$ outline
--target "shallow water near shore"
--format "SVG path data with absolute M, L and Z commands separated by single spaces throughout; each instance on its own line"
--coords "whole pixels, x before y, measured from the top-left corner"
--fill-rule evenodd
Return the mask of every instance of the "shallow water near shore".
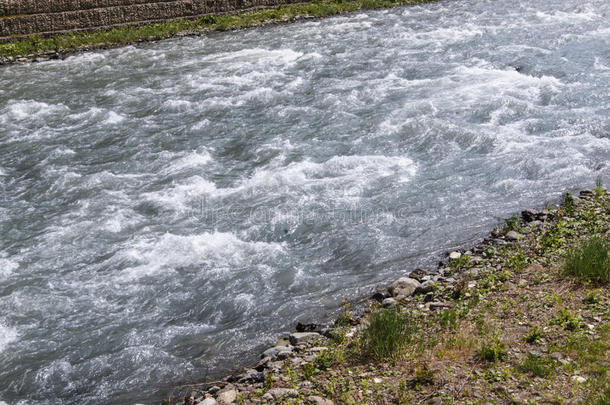
M 610 183 L 610 4 L 605 0 L 511 1 L 447 2 L 346 15 L 330 19 L 167 41 L 78 55 L 65 60 L 0 67 L 0 404 L 94 404 L 157 403 L 173 386 L 220 374 L 257 358 L 259 350 L 299 321 L 323 320 L 337 309 L 344 297 L 355 297 L 417 265 L 433 266 L 444 251 L 482 238 L 497 222 L 519 210 L 557 200 L 563 191 L 593 186 L 598 175 Z

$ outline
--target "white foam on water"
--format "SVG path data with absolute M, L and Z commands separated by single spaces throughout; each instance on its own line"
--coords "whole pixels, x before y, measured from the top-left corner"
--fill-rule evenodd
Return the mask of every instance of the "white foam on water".
M 163 106 L 166 110 L 174 112 L 183 112 L 188 111 L 193 107 L 194 103 L 188 100 L 176 99 L 170 99 L 163 102 Z
M 590 21 L 595 20 L 601 17 L 599 14 L 593 11 L 577 12 L 569 12 L 557 11 L 547 12 L 539 11 L 535 13 L 537 18 L 541 21 L 551 23 L 564 23 L 572 25 L 584 21 Z
M 217 195 L 217 189 L 215 184 L 200 176 L 196 175 L 189 178 L 181 183 L 167 189 L 141 194 L 143 199 L 159 205 L 164 209 L 174 210 L 179 212 L 183 212 L 194 208 L 188 203 L 208 197 L 212 197 Z
M 272 261 L 279 255 L 285 253 L 285 247 L 282 243 L 251 241 L 245 241 L 238 238 L 235 234 L 226 232 L 207 233 L 184 236 L 167 233 L 153 240 L 142 240 L 122 253 L 130 258 L 141 262 L 141 264 L 124 270 L 120 276 L 120 280 L 125 282 L 147 276 L 152 276 L 160 272 L 171 272 L 178 268 L 193 266 L 204 267 L 207 274 L 228 272 L 237 267 L 260 262 Z
M 15 270 L 19 268 L 19 263 L 13 260 L 7 258 L 0 254 L 0 279 L 5 278 L 11 275 Z
M 117 124 L 124 121 L 125 117 L 122 115 L 113 111 L 109 111 L 108 110 L 106 119 L 103 122 L 103 124 L 108 125 L 112 125 Z
M 335 156 L 322 163 L 316 163 L 309 160 L 290 164 L 284 167 L 275 167 L 257 170 L 252 177 L 242 182 L 238 187 L 226 192 L 238 192 L 249 191 L 257 194 L 271 192 L 284 192 L 293 191 L 301 193 L 312 187 L 318 188 L 322 185 L 327 191 L 327 195 L 317 197 L 324 198 L 335 196 L 346 196 L 345 192 L 352 187 L 360 187 L 368 182 L 374 182 L 383 177 L 395 175 L 402 181 L 408 181 L 416 172 L 416 164 L 408 157 L 393 156 L 371 155 L 369 156 Z
M 0 352 L 4 351 L 8 346 L 11 343 L 17 340 L 19 335 L 17 329 L 13 327 L 8 326 L 1 321 L 0 322 Z
M 189 169 L 196 168 L 207 165 L 213 161 L 213 159 L 209 152 L 205 151 L 201 152 L 194 151 L 184 154 L 180 154 L 178 158 L 175 159 L 165 167 L 162 169 L 161 173 L 165 175 L 178 173 Z
M 15 121 L 32 120 L 44 118 L 50 115 L 60 113 L 64 114 L 70 109 L 62 104 L 50 104 L 34 100 L 19 100 L 21 101 L 9 100 L 7 108 L 5 112 L 7 119 Z
M 298 59 L 304 55 L 302 52 L 298 52 L 291 49 L 280 49 L 274 50 L 259 48 L 252 48 L 231 52 L 227 52 L 209 56 L 205 59 L 219 63 L 250 63 L 258 65 L 283 65 L 295 63 Z

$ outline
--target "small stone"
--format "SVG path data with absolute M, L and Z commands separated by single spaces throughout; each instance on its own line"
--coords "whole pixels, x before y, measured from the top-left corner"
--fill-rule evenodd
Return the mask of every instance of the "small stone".
M 381 384 L 382 382 L 382 380 L 380 378 L 376 377 L 374 379 L 373 377 L 373 382 L 376 384 Z
M 264 377 L 263 373 L 253 369 L 248 369 L 242 374 L 238 380 L 241 383 L 253 383 L 262 382 L 264 381 Z M 282 353 L 281 351 L 280 354 Z M 279 353 L 278 356 L 279 358 Z
M 200 401 L 199 405 L 217 405 L 217 401 L 213 398 L 210 397 L 205 399 L 201 402 Z
M 391 295 L 386 291 L 388 290 L 382 289 L 384 290 L 379 290 L 375 291 L 371 297 L 371 299 L 372 299 L 378 302 L 382 302 L 384 299 L 389 297 Z
M 424 297 L 423 302 L 425 303 L 433 301 L 434 297 L 434 293 L 432 292 L 428 292 Z
M 296 326 L 296 331 L 299 332 L 317 332 L 319 333 L 322 328 L 323 327 L 319 324 L 313 323 L 309 323 L 305 324 L 300 322 L 298 322 Z
M 431 310 L 442 309 L 451 307 L 449 304 L 438 301 L 434 302 L 430 302 L 427 304 L 430 309 Z
M 382 301 L 382 306 L 387 308 L 390 307 L 395 307 L 397 304 L 396 300 L 393 298 L 387 298 Z
M 207 392 L 213 395 L 220 391 L 221 389 L 221 388 L 217 386 L 213 386 L 209 388 Z
M 278 353 L 286 351 L 291 351 L 293 350 L 292 346 L 276 346 L 266 350 L 262 353 L 261 358 L 269 357 L 272 358 L 276 358 L 278 354 Z
M 284 350 L 279 352 L 278 352 L 275 357 L 279 360 L 283 360 L 289 358 L 294 353 L 291 351 Z
M 524 270 L 525 273 L 530 273 L 537 274 L 544 273 L 545 271 L 544 267 L 542 265 L 535 263 L 537 264 L 532 264 L 526 267 Z
M 521 234 L 515 231 L 509 231 L 505 236 L 506 239 L 510 241 L 517 241 L 523 238 L 524 236 Z
M 217 399 L 218 404 L 221 405 L 227 405 L 231 404 L 236 400 L 237 396 L 237 391 L 232 389 L 221 392 L 218 396 Z
M 584 377 L 576 375 L 575 375 L 571 377 L 571 380 L 578 383 L 583 383 L 587 381 L 588 380 Z
M 442 399 L 439 397 L 435 397 L 430 399 L 426 402 L 426 405 L 442 405 Z
M 273 395 L 268 392 L 261 397 L 265 400 L 265 401 L 270 402 L 274 400 L 274 399 Z
M 460 258 L 462 256 L 460 252 L 454 251 L 450 253 L 449 254 L 449 259 L 452 260 L 456 260 Z
M 326 399 L 322 397 L 318 396 L 309 396 L 308 399 L 309 402 L 316 405 L 334 405 L 334 403 L 332 400 Z
M 420 282 L 422 282 L 424 277 L 425 277 L 429 274 L 428 273 L 427 271 L 420 268 L 418 268 L 414 270 L 409 274 L 409 278 L 415 279 L 416 280 Z
M 526 222 L 531 222 L 535 220 L 537 216 L 538 213 L 536 211 L 527 209 L 529 210 L 526 210 L 522 211 L 521 215 L 523 220 Z
M 320 338 L 321 336 L 319 333 L 315 332 L 298 332 L 290 335 L 289 340 L 290 338 L 290 343 L 294 346 L 313 340 Z
M 550 354 L 550 358 L 558 362 L 563 359 L 563 354 L 559 352 L 554 352 Z
M 273 388 L 268 391 L 268 393 L 272 395 L 273 398 L 277 400 L 278 399 L 285 397 L 296 397 L 299 395 L 297 390 L 293 389 L 285 388 Z
M 433 292 L 434 288 L 431 283 L 429 284 L 421 285 L 417 287 L 416 288 L 413 294 L 414 295 L 422 295 L 426 294 L 430 292 Z
M 389 290 L 393 297 L 403 296 L 408 297 L 412 295 L 417 287 L 421 285 L 418 280 L 406 277 L 402 277 L 395 281 L 391 286 Z

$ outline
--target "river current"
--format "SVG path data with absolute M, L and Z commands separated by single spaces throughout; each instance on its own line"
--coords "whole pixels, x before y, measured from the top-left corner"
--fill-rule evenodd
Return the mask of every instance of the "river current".
M 606 0 L 463 0 L 351 14 L 328 19 L 171 40 L 81 54 L 59 61 L 0 67 L 0 405 L 158 403 L 174 386 L 218 375 L 256 358 L 259 351 L 299 321 L 328 320 L 346 297 L 355 298 L 416 266 L 433 266 L 446 250 L 478 241 L 503 218 L 524 209 L 557 201 L 563 191 L 592 187 L 599 176 L 610 183 L 610 3 Z

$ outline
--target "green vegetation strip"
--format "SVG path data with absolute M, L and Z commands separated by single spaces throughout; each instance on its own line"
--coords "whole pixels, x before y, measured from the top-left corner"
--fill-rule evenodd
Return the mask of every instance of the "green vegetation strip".
M 258 26 L 271 23 L 292 21 L 302 18 L 319 18 L 368 9 L 390 8 L 402 5 L 413 5 L 435 1 L 437 0 L 353 0 L 345 1 L 336 0 L 332 1 L 321 1 L 299 4 L 278 6 L 272 9 L 263 9 L 243 12 L 235 14 L 208 15 L 195 19 L 185 19 L 169 21 L 161 23 L 141 26 L 125 26 L 102 31 L 90 32 L 80 32 L 60 34 L 46 38 L 34 34 L 26 39 L 17 39 L 11 42 L 0 44 L 0 58 L 10 58 L 29 57 L 53 53 L 67 53 L 85 49 L 109 47 L 129 44 L 138 42 L 159 40 L 185 33 L 191 34 L 239 29 Z

